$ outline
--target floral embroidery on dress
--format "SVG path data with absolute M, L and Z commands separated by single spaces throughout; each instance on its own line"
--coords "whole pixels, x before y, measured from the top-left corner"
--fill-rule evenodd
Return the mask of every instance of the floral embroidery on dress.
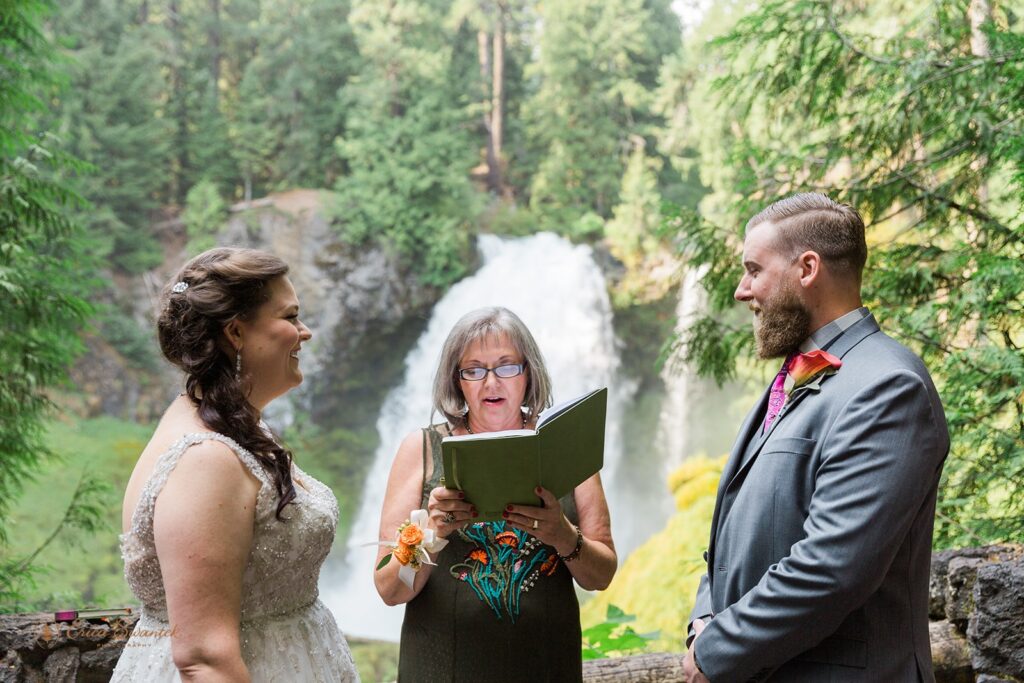
M 520 612 L 520 596 L 532 587 L 539 576 L 551 576 L 557 568 L 559 560 L 555 553 L 532 535 L 517 529 L 507 529 L 503 521 L 478 523 L 459 531 L 459 536 L 465 541 L 475 545 L 462 562 L 453 564 L 449 570 L 452 577 L 468 583 L 479 599 L 488 605 L 500 620 L 506 614 L 514 624 Z

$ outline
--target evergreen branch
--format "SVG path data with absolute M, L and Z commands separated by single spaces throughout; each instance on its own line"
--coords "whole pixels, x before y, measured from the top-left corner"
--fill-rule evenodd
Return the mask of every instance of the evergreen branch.
M 111 488 L 106 484 L 82 473 L 73 495 L 60 521 L 48 536 L 34 551 L 15 566 L 12 575 L 16 576 L 24 573 L 34 562 L 39 555 L 67 528 L 78 528 L 93 532 L 102 526 L 102 507 L 96 499 Z
M 936 509 L 935 514 L 946 523 L 959 529 L 978 542 L 982 546 L 989 545 L 990 541 L 987 541 L 980 536 L 971 529 L 946 515 L 941 510 Z
M 856 46 L 850 38 L 841 30 L 831 2 L 826 1 L 818 3 L 826 9 L 830 31 L 835 35 L 846 48 L 858 56 L 862 58 L 880 65 L 887 66 L 902 66 L 906 64 L 903 61 L 890 58 L 885 58 L 870 54 Z

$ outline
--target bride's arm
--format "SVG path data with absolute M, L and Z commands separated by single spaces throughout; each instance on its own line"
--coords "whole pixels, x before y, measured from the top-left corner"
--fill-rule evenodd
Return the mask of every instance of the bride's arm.
M 256 497 L 260 484 L 225 444 L 211 441 L 191 447 L 183 456 L 157 499 L 154 515 L 155 542 L 162 573 L 172 634 L 171 648 L 173 660 L 184 682 L 249 683 L 250 677 L 241 655 L 240 620 L 243 575 L 252 544 Z

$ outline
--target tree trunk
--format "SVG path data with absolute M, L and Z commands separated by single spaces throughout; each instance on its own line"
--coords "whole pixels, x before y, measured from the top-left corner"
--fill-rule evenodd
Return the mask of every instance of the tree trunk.
M 494 134 L 492 122 L 492 100 L 487 88 L 491 75 L 490 37 L 487 31 L 481 29 L 477 31 L 478 54 L 478 62 L 481 79 L 481 84 L 484 89 L 482 96 L 483 109 L 482 118 L 485 131 L 485 142 L 487 173 L 487 188 L 489 192 L 498 192 L 495 181 L 498 170 L 497 158 L 495 153 Z
M 968 9 L 968 14 L 971 30 L 970 46 L 972 55 L 987 59 L 990 55 L 990 45 L 988 37 L 981 29 L 982 25 L 992 21 L 992 5 L 990 0 L 971 0 Z M 987 182 L 981 180 L 978 185 L 977 196 L 979 207 L 984 209 L 989 199 L 989 190 Z M 984 168 L 990 162 L 986 156 L 978 156 L 971 164 L 971 168 L 980 175 Z M 971 242 L 977 242 L 981 232 L 973 226 L 969 226 Z
M 584 661 L 583 667 L 583 683 L 684 683 L 682 664 L 683 655 L 678 653 L 658 653 L 615 658 Z
M 221 72 L 222 57 L 221 42 L 221 4 L 220 0 L 209 0 L 209 8 L 211 16 L 208 34 L 208 38 L 210 53 L 210 94 L 213 111 L 217 110 L 219 103 L 219 84 Z
M 990 48 L 988 36 L 980 30 L 984 23 L 990 22 L 992 18 L 992 8 L 990 0 L 971 0 L 968 10 L 968 15 L 971 28 L 971 37 L 970 41 L 971 53 L 976 56 L 985 57 L 990 57 Z
M 495 20 L 495 28 L 493 38 L 493 51 L 491 113 L 490 135 L 492 142 L 494 162 L 491 179 L 494 191 L 504 198 L 508 192 L 504 184 L 503 131 L 505 41 L 505 15 L 506 9 L 504 3 L 498 2 Z
M 176 126 L 174 140 L 173 167 L 171 171 L 171 196 L 180 204 L 184 202 L 185 187 L 185 176 L 188 165 L 188 113 L 185 86 L 183 58 L 183 42 L 180 0 L 169 0 L 168 5 L 167 25 L 171 40 L 171 53 L 169 63 L 169 79 L 171 108 Z

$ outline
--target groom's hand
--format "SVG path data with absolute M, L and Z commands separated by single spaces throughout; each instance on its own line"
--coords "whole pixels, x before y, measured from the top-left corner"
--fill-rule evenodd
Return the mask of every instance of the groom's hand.
M 699 618 L 693 621 L 693 625 L 695 636 L 683 661 L 683 672 L 686 683 L 710 683 L 708 678 L 697 668 L 694 657 L 694 649 L 697 639 L 705 627 L 705 622 Z

